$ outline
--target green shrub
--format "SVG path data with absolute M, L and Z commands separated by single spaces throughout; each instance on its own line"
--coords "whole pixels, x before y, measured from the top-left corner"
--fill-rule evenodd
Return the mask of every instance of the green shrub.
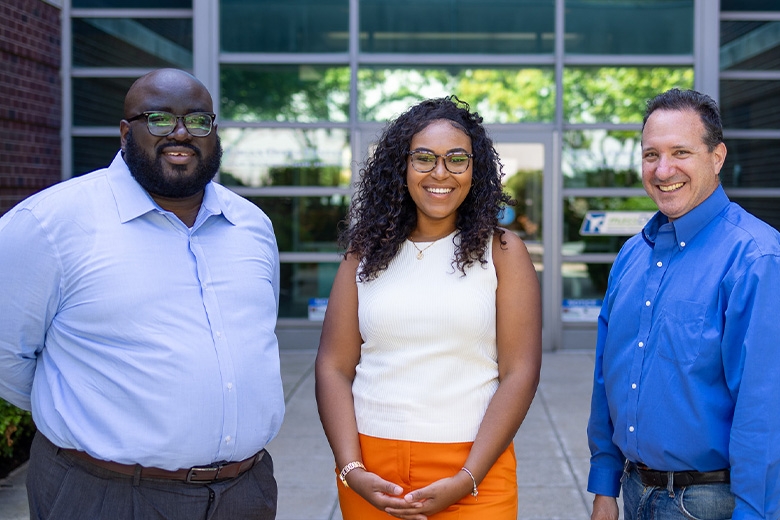
M 35 427 L 30 412 L 22 410 L 1 399 L 0 400 L 0 458 L 4 458 L 11 459 L 15 458 L 15 451 L 18 447 L 16 442 L 24 439 L 29 439 L 35 431 Z

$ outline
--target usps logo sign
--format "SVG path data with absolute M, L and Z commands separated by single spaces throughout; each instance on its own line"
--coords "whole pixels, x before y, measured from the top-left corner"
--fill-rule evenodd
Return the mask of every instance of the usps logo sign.
M 645 224 L 651 219 L 655 212 L 639 211 L 588 211 L 583 220 L 580 230 L 580 234 L 584 236 L 602 235 L 621 236 L 631 236 L 641 231 Z

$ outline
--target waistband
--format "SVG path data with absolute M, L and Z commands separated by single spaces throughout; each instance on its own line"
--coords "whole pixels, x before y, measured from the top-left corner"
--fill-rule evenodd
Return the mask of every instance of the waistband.
M 676 486 L 681 487 L 695 485 L 719 483 L 730 483 L 730 469 L 725 469 L 705 472 L 691 471 L 684 471 L 668 472 L 651 469 L 641 463 L 630 463 L 628 468 L 637 470 L 643 485 L 653 487 L 668 487 L 670 476 L 672 479 L 672 486 Z

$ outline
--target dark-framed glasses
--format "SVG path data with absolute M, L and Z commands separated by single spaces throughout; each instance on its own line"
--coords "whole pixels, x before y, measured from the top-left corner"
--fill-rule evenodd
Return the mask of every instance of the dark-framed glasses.
M 411 159 L 411 163 L 414 169 L 421 173 L 427 173 L 433 171 L 436 167 L 440 157 L 443 159 L 445 167 L 450 173 L 457 174 L 464 173 L 468 168 L 473 154 L 464 152 L 452 152 L 440 155 L 427 151 L 417 150 L 407 152 Z
M 175 129 L 178 123 L 179 119 L 181 119 L 187 131 L 194 137 L 206 137 L 211 133 L 213 126 L 215 114 L 203 112 L 194 112 L 183 115 L 177 115 L 163 111 L 148 111 L 127 119 L 128 123 L 146 117 L 147 127 L 150 133 L 155 136 L 162 137 L 170 135 Z

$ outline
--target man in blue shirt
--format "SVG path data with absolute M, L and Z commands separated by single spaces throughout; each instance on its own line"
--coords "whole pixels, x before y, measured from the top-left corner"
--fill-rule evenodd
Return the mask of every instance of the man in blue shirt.
M 279 257 L 271 222 L 256 206 L 212 181 L 220 165 L 221 152 L 210 94 L 201 82 L 183 71 L 162 68 L 138 79 L 127 92 L 121 124 L 121 149 L 109 167 L 60 183 L 21 202 L 0 220 L 0 397 L 31 411 L 38 429 L 30 459 L 27 485 L 32 519 L 148 519 L 153 518 L 274 519 L 277 495 L 271 458 L 263 448 L 279 431 L 284 409 L 275 326 L 279 294 Z
M 592 457 L 588 489 L 595 494 L 592 520 L 618 519 L 617 497 L 622 487 L 625 519 L 780 519 L 780 379 L 776 373 L 780 363 L 780 319 L 776 313 L 780 287 L 780 233 L 727 199 L 718 178 L 726 156 L 718 107 L 711 98 L 698 92 L 673 89 L 649 101 L 642 131 L 642 175 L 644 188 L 660 209 L 639 234 L 631 238 L 620 251 L 612 267 L 607 292 L 599 318 L 593 393 L 588 433 Z

